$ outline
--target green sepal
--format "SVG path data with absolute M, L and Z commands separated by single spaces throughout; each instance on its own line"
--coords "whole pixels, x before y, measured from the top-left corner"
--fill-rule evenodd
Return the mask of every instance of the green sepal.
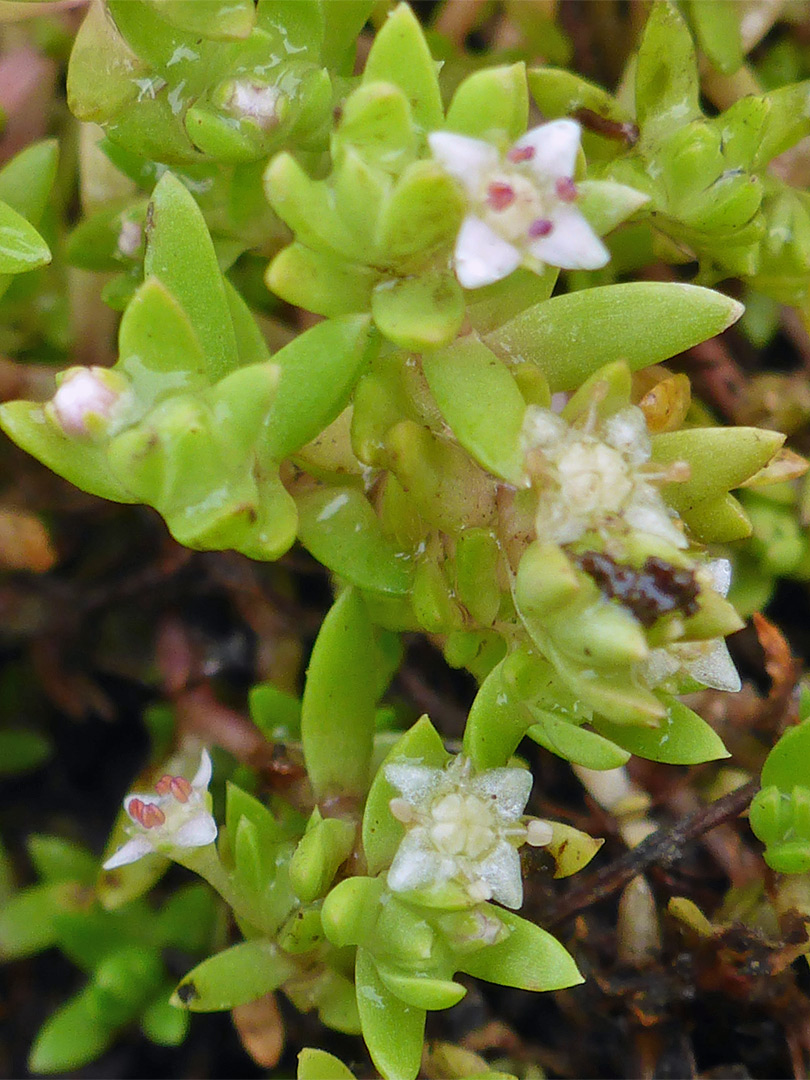
M 514 601 L 524 620 L 542 623 L 548 616 L 570 604 L 582 589 L 583 581 L 575 566 L 559 545 L 550 542 L 532 541 L 522 554 L 514 584 Z
M 538 365 L 548 380 L 552 391 L 573 390 L 590 375 L 620 355 L 632 370 L 658 363 L 728 328 L 742 314 L 742 305 L 715 291 L 697 286 L 674 283 L 633 282 L 593 288 L 559 296 L 529 309 L 487 335 L 484 340 L 494 351 L 517 362 L 530 361 Z
M 279 461 L 293 453 L 322 432 L 344 408 L 367 360 L 368 329 L 369 321 L 366 316 L 345 316 L 317 324 L 298 336 L 273 356 L 273 362 L 280 370 L 279 382 L 262 436 L 263 451 L 270 459 Z
M 524 399 L 508 368 L 475 334 L 458 339 L 451 346 L 423 356 L 423 369 L 432 393 L 443 415 L 460 443 L 481 466 L 509 483 L 521 486 L 525 485 L 521 437 L 526 408 Z
M 194 968 L 177 986 L 171 1000 L 174 1005 L 193 1011 L 220 1011 L 248 1003 L 281 986 L 296 970 L 294 962 L 283 955 L 272 942 L 264 940 L 250 940 L 213 955 Z
M 383 532 L 379 519 L 364 494 L 355 487 L 324 487 L 296 493 L 299 521 L 298 533 L 300 541 L 321 563 L 353 585 L 379 593 L 395 596 L 406 596 L 410 590 L 413 574 L 413 564 L 410 552 L 405 551 Z
M 525 64 L 519 63 L 488 68 L 469 75 L 457 88 L 448 109 L 445 126 L 447 130 L 475 138 L 489 140 L 505 138 L 512 143 L 525 133 L 528 121 L 528 96 Z
M 339 867 L 351 853 L 354 843 L 356 830 L 353 822 L 336 818 L 321 818 L 317 808 L 313 816 L 314 822 L 299 842 L 293 854 L 289 868 L 291 884 L 302 903 L 310 903 L 325 895 Z
M 376 701 L 375 681 L 369 678 L 368 667 L 375 650 L 372 626 L 362 598 L 353 588 L 348 588 L 338 598 L 323 622 L 311 654 L 303 698 L 301 727 L 303 748 L 308 774 L 316 799 L 339 793 L 363 796 L 368 788 Z
M 679 127 L 701 116 L 699 101 L 699 80 L 694 46 L 687 26 L 674 4 L 667 1 L 652 6 L 642 37 L 636 64 L 635 85 L 636 114 L 642 133 L 641 141 L 644 146 L 653 147 Z
M 407 3 L 400 3 L 390 14 L 376 35 L 364 67 L 363 84 L 378 82 L 393 83 L 403 91 L 409 100 L 415 121 L 427 132 L 441 127 L 443 114 L 437 71 L 418 19 Z
M 486 904 L 482 908 L 512 931 L 501 941 L 464 958 L 460 968 L 465 973 L 500 985 L 535 991 L 557 990 L 580 984 L 584 981 L 573 959 L 564 947 L 548 932 L 509 911 Z
M 366 803 L 362 828 L 363 845 L 370 874 L 376 874 L 391 863 L 403 836 L 403 827 L 392 815 L 389 808 L 390 800 L 398 795 L 398 791 L 384 776 L 384 766 L 401 759 L 415 759 L 428 766 L 439 769 L 445 766 L 449 758 L 439 735 L 427 716 L 423 716 L 392 748 L 373 780 Z
M 297 1080 L 355 1080 L 354 1074 L 337 1058 L 323 1050 L 311 1048 L 304 1048 L 298 1055 Z
M 339 949 L 360 944 L 365 944 L 373 939 L 376 921 L 381 909 L 380 903 L 385 887 L 382 878 L 352 876 L 343 880 L 328 893 L 321 910 L 321 919 L 324 932 L 329 942 Z
M 239 362 L 228 300 L 211 239 L 201 212 L 193 197 L 181 182 L 170 173 L 165 173 L 155 188 L 147 215 L 147 243 L 144 261 L 145 277 L 155 275 L 173 295 L 187 314 L 203 348 L 209 378 L 214 382 L 230 372 Z
M 291 913 L 287 921 L 280 929 L 277 936 L 277 943 L 285 952 L 296 955 L 307 953 L 321 945 L 324 941 L 324 933 L 319 909 L 313 905 L 299 908 Z
M 606 770 L 620 767 L 629 760 L 630 753 L 616 745 L 613 741 L 585 728 L 559 718 L 547 711 L 529 706 L 535 722 L 527 731 L 527 736 L 556 755 L 575 764 L 594 770 Z
M 375 957 L 376 972 L 388 990 L 407 1005 L 426 1010 L 438 1010 L 452 1007 L 465 997 L 467 991 L 465 987 L 449 979 L 440 979 L 427 974 L 406 972 L 382 962 Z
M 358 1005 L 364 1038 L 373 1062 L 386 1080 L 415 1080 L 418 1073 L 422 1054 L 426 1013 L 424 1009 L 408 1006 L 390 992 L 381 979 L 371 956 L 367 950 L 360 948 L 357 952 L 355 975 Z
M 600 717 L 593 719 L 593 725 L 599 732 L 636 756 L 668 764 L 689 765 L 726 758 L 730 756 L 717 733 L 704 720 L 675 697 L 659 692 L 659 696 L 668 711 L 657 729 L 612 723 Z

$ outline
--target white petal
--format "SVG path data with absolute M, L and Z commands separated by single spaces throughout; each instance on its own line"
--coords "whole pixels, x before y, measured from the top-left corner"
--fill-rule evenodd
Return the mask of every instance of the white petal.
M 384 774 L 389 783 L 398 789 L 407 802 L 415 806 L 422 804 L 436 791 L 444 778 L 444 770 L 428 767 L 409 760 L 402 760 L 386 765 L 384 769 Z
M 652 502 L 639 501 L 631 504 L 623 513 L 624 520 L 627 526 L 636 531 L 659 537 L 679 548 L 685 548 L 688 543 L 684 535 L 666 509 L 662 501 L 660 506 Z
M 132 863 L 149 854 L 155 852 L 153 846 L 145 836 L 138 836 L 128 841 L 114 852 L 112 856 L 103 863 L 103 870 L 111 870 Z
M 610 253 L 580 212 L 571 205 L 560 204 L 548 214 L 554 229 L 546 236 L 528 243 L 528 250 L 534 257 L 547 264 L 565 269 L 599 269 L 610 260 Z
M 531 791 L 533 780 L 532 775 L 528 769 L 516 768 L 497 768 L 486 770 L 471 781 L 471 788 L 474 793 L 489 801 L 502 821 L 509 822 L 517 820 L 523 812 Z
M 727 559 L 717 559 L 708 563 L 703 569 L 710 580 L 712 588 L 722 596 L 725 597 L 729 591 L 732 575 L 732 569 L 731 562 Z
M 727 647 L 723 639 L 717 639 L 705 653 L 684 665 L 689 674 L 698 681 L 709 687 L 730 692 L 738 692 L 743 684 L 731 658 Z
M 495 147 L 488 142 L 449 132 L 435 132 L 428 135 L 428 141 L 434 157 L 446 172 L 462 183 L 470 196 L 478 196 L 483 175 L 497 167 L 500 157 Z
M 502 238 L 480 219 L 474 215 L 467 215 L 457 237 L 454 256 L 456 275 L 460 284 L 465 288 L 472 289 L 491 284 L 511 274 L 521 264 L 522 256 L 519 250 Z
M 664 648 L 658 648 L 652 650 L 649 656 L 643 663 L 640 670 L 644 681 L 651 688 L 657 687 L 678 672 L 682 666 L 681 662 L 674 653 Z
M 191 818 L 178 829 L 170 834 L 164 834 L 171 843 L 178 847 L 199 847 L 211 844 L 217 837 L 217 826 L 213 817 L 207 813 L 200 813 Z
M 436 851 L 428 839 L 426 829 L 414 828 L 406 834 L 397 851 L 387 876 L 387 882 L 390 889 L 395 892 L 408 891 L 448 880 L 446 861 Z
M 480 876 L 490 887 L 493 899 L 512 909 L 519 909 L 523 901 L 523 885 L 518 852 L 507 841 L 502 841 L 488 858 L 480 863 L 476 868 Z
M 569 119 L 560 119 L 536 127 L 528 131 L 515 145 L 515 150 L 530 146 L 534 151 L 534 157 L 527 163 L 539 179 L 543 180 L 573 177 L 576 160 L 580 142 L 581 130 L 579 124 Z
M 204 790 L 208 788 L 212 777 L 212 761 L 208 751 L 204 748 L 201 753 L 201 757 L 200 764 L 191 782 L 192 787 L 196 790 Z

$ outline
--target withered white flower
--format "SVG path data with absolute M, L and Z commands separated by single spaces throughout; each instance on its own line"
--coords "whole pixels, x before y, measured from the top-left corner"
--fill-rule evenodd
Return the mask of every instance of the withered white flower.
M 521 263 L 538 272 L 547 264 L 566 269 L 597 269 L 609 262 L 609 252 L 575 205 L 578 193 L 573 178 L 580 137 L 580 126 L 574 121 L 562 118 L 531 129 L 502 156 L 493 144 L 451 132 L 433 132 L 427 137 L 435 160 L 466 189 L 470 209 L 464 220 L 455 245 L 455 270 L 461 286 L 472 289 L 491 284 L 511 274 Z
M 724 637 L 703 641 L 673 643 L 665 647 L 654 649 L 640 667 L 641 677 L 649 687 L 654 688 L 673 678 L 688 676 L 707 687 L 737 693 L 741 688 L 741 680 L 730 655 Z M 706 585 L 725 597 L 728 592 L 731 581 L 731 563 L 725 559 L 717 559 L 705 565 L 698 573 L 699 578 L 703 577 Z
M 462 903 L 476 904 L 493 899 L 514 910 L 522 904 L 523 889 L 518 847 L 527 842 L 537 847 L 549 843 L 553 835 L 550 825 L 536 820 L 521 820 L 531 790 L 532 776 L 522 768 L 496 768 L 473 775 L 471 761 L 459 754 L 445 769 L 431 768 L 416 761 L 404 760 L 385 766 L 385 777 L 402 795 L 390 801 L 391 812 L 407 829 L 388 873 L 387 882 L 393 892 L 418 892 L 420 901 L 438 906 L 459 906 L 458 896 Z
M 203 749 L 199 766 L 195 775 L 190 781 L 183 776 L 166 774 L 156 782 L 154 792 L 130 795 L 124 801 L 124 808 L 131 821 L 126 830 L 131 838 L 102 865 L 106 871 L 134 862 L 154 852 L 171 855 L 174 849 L 200 848 L 213 843 L 217 835 L 217 825 L 210 811 L 211 800 L 207 790 L 213 773 L 211 759 L 207 751 Z
M 593 530 L 607 537 L 629 530 L 655 535 L 682 549 L 688 542 L 675 516 L 663 500 L 658 487 L 663 482 L 685 478 L 683 463 L 661 466 L 651 461 L 651 444 L 643 411 L 635 406 L 627 406 L 600 422 L 593 407 L 581 421 L 571 425 L 551 410 L 537 406 L 528 407 L 523 433 L 526 470 L 538 493 L 536 529 L 538 539 L 567 545 Z

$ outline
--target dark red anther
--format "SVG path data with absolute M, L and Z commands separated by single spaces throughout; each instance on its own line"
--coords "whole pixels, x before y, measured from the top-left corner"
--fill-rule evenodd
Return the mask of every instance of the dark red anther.
M 496 211 L 501 211 L 507 209 L 515 200 L 515 192 L 512 186 L 503 182 L 493 182 L 488 186 L 486 198 L 487 205 L 492 209 Z
M 147 829 L 164 824 L 166 819 L 163 811 L 155 804 L 149 803 L 144 806 L 141 816 L 141 824 Z
M 528 231 L 529 238 L 535 239 L 544 237 L 550 234 L 553 229 L 553 224 L 550 220 L 541 218 L 533 221 L 530 225 Z
M 170 774 L 163 774 L 154 785 L 157 793 L 162 796 L 169 794 L 173 778 Z
M 577 197 L 577 188 L 572 178 L 566 177 L 559 177 L 555 182 L 555 190 L 559 199 L 563 202 L 569 203 L 575 201 Z
M 127 808 L 129 816 L 134 820 L 143 825 L 142 816 L 146 804 L 141 800 L 136 798 L 130 800 Z
M 507 154 L 507 159 L 513 163 L 520 163 L 531 160 L 535 155 L 535 148 L 530 145 L 519 147 L 513 147 Z
M 179 776 L 171 778 L 170 789 L 172 795 L 181 803 L 186 803 L 192 793 L 192 785 L 188 780 Z

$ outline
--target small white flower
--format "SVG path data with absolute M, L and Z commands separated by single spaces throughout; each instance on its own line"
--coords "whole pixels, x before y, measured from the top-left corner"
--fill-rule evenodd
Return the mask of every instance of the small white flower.
M 45 410 L 66 435 L 85 439 L 107 428 L 120 413 L 130 397 L 128 385 L 121 375 L 106 368 L 94 366 L 90 367 L 72 367 L 57 377 L 58 388 Z
M 267 131 L 277 126 L 280 122 L 282 107 L 286 100 L 285 96 L 273 86 L 242 79 L 227 85 L 224 105 L 240 117 L 252 120 L 262 130 Z
M 523 264 L 538 272 L 547 264 L 567 269 L 597 269 L 608 263 L 610 253 L 574 204 L 578 195 L 573 176 L 580 139 L 580 126 L 572 120 L 560 119 L 531 129 L 502 156 L 492 144 L 450 132 L 434 132 L 427 137 L 434 157 L 466 190 L 470 207 L 455 243 L 455 269 L 460 284 L 466 288 L 477 288 L 498 281 Z
M 493 899 L 512 909 L 521 907 L 523 890 L 518 847 L 527 842 L 537 847 L 551 841 L 552 833 L 548 823 L 532 820 L 526 823 L 521 818 L 533 784 L 530 772 L 519 768 L 496 768 L 471 776 L 471 761 L 459 755 L 444 769 L 431 768 L 408 759 L 385 766 L 385 777 L 402 795 L 390 801 L 391 812 L 407 829 L 388 873 L 387 882 L 393 892 L 422 892 L 421 900 L 441 906 L 459 906 L 447 898 L 460 892 L 471 905 Z
M 650 688 L 655 688 L 672 679 L 687 676 L 710 688 L 736 693 L 742 687 L 741 681 L 730 655 L 724 638 L 716 638 L 705 641 L 674 643 L 662 648 L 654 649 L 640 667 L 640 673 L 643 680 Z M 725 559 L 718 559 L 707 564 L 700 572 L 706 586 L 726 597 L 731 580 L 731 563 Z
M 661 467 L 651 462 L 651 444 L 643 412 L 637 406 L 627 406 L 603 421 L 598 421 L 593 408 L 581 424 L 571 425 L 549 409 L 531 405 L 527 412 L 523 435 L 527 471 L 538 492 L 536 530 L 538 539 L 563 544 L 573 543 L 589 531 L 597 531 L 605 537 L 623 531 L 632 530 L 660 537 L 679 548 L 686 548 L 687 541 L 673 513 L 666 505 L 656 485 L 686 477 L 682 463 Z
M 203 749 L 199 767 L 190 782 L 184 776 L 165 774 L 156 782 L 154 793 L 133 794 L 124 799 L 124 807 L 130 819 L 127 831 L 131 838 L 102 865 L 106 871 L 134 862 L 155 851 L 171 855 L 174 849 L 202 847 L 212 843 L 217 835 L 217 825 L 210 811 L 210 797 L 207 790 L 212 776 L 212 763 L 207 751 Z

